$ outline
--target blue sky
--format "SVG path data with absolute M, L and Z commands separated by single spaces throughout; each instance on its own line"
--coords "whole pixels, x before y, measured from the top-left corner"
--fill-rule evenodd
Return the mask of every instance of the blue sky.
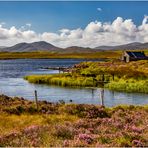
M 4 26 L 9 27 L 14 26 L 19 27 L 27 23 L 31 23 L 32 25 L 32 29 L 36 31 L 37 32 L 42 32 L 49 31 L 56 32 L 60 29 L 65 28 L 71 29 L 80 28 L 78 27 L 84 28 L 89 22 L 93 21 L 98 20 L 102 22 L 107 22 L 111 21 L 111 22 L 119 16 L 125 19 L 129 19 L 129 18 L 133 19 L 134 23 L 138 25 L 140 24 L 142 20 L 144 15 L 148 14 L 148 2 L 98 2 L 80 2 L 76 1 L 74 2 L 0 2 L 0 22 L 4 22 L 7 24 Z M 101 8 L 102 11 L 98 11 L 97 8 Z
M 77 46 L 90 47 L 95 47 L 105 45 L 117 45 L 129 43 L 134 42 L 148 42 L 148 2 L 138 2 L 130 1 L 132 2 L 125 1 L 123 2 L 119 1 L 109 2 L 93 1 L 95 2 L 87 1 L 77 1 L 73 2 L 69 1 L 58 1 L 50 2 L 52 1 L 36 2 L 24 1 L 16 2 L 7 1 L 3 2 L 0 2 L 0 46 L 10 46 L 22 42 L 31 42 L 43 40 L 48 42 L 56 46 L 61 47 Z

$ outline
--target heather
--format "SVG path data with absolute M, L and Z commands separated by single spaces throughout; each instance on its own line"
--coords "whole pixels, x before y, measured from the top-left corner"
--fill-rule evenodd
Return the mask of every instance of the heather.
M 25 100 L 24 98 L 10 97 L 1 94 L 0 99 L 0 146 L 7 147 L 13 147 L 11 146 L 20 147 L 26 146 L 29 147 L 45 146 L 62 147 L 96 147 L 119 146 L 126 147 L 130 146 L 137 147 L 144 147 L 148 146 L 148 106 L 144 106 L 122 105 L 110 108 L 97 105 L 77 104 L 66 104 L 63 102 L 59 102 L 55 103 L 44 101 L 39 101 L 39 109 L 37 110 L 35 103 L 32 101 Z
M 95 87 L 102 86 L 113 90 L 120 91 L 133 92 L 148 93 L 148 82 L 147 84 L 148 78 L 148 61 L 144 61 L 144 60 L 140 61 L 136 61 L 128 63 L 117 61 L 119 60 L 113 60 L 115 61 L 103 62 L 83 62 L 79 64 L 73 66 L 73 68 L 69 70 L 69 73 L 65 73 L 53 75 L 34 75 L 26 76 L 25 79 L 32 83 L 43 84 L 53 85 L 73 87 Z

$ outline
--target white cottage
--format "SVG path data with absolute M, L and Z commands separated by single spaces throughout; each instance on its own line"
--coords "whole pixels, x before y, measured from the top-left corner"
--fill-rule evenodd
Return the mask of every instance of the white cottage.
M 144 51 L 124 51 L 122 56 L 121 59 L 123 61 L 127 62 L 141 60 L 148 60 L 148 58 L 145 54 Z

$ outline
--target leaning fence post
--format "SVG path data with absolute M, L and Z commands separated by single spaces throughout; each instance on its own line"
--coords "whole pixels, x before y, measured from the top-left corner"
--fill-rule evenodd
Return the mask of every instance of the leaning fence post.
M 35 95 L 35 100 L 37 111 L 38 109 L 38 99 L 37 94 L 37 90 L 34 91 Z

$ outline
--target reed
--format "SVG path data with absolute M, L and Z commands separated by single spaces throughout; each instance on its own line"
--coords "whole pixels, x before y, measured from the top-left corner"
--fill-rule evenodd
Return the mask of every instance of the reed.
M 118 81 L 112 81 L 105 86 L 105 87 L 110 89 L 113 90 L 120 91 L 133 92 L 148 93 L 148 80 L 137 80 L 129 79 L 127 80 L 121 79 Z
M 73 86 L 78 87 L 87 87 L 96 86 L 96 82 L 95 81 L 94 82 L 92 77 L 86 77 L 74 75 L 74 76 L 67 74 L 58 74 L 54 75 L 33 75 L 27 76 L 24 78 L 30 82 L 30 83 L 43 84 L 54 85 L 66 87 L 66 86 L 75 87 Z

